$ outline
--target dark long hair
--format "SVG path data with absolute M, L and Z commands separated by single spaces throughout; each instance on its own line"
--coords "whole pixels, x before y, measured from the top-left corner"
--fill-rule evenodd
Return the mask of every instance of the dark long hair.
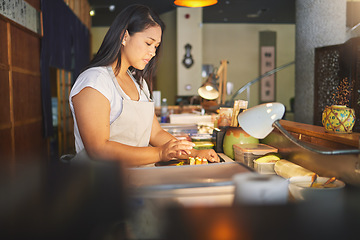
M 147 6 L 136 4 L 128 6 L 117 15 L 106 34 L 102 43 L 98 51 L 90 63 L 85 69 L 88 69 L 92 67 L 107 66 L 111 64 L 117 60 L 117 64 L 115 70 L 115 75 L 117 75 L 120 70 L 121 62 L 121 46 L 126 30 L 127 30 L 130 36 L 138 32 L 140 32 L 150 27 L 160 26 L 163 34 L 165 26 L 163 22 L 157 14 Z M 152 78 L 155 72 L 155 67 L 161 44 L 156 50 L 156 54 L 142 71 L 134 68 L 130 69 L 134 74 L 136 80 L 141 87 L 143 79 L 145 79 L 149 86 L 150 90 L 152 90 Z

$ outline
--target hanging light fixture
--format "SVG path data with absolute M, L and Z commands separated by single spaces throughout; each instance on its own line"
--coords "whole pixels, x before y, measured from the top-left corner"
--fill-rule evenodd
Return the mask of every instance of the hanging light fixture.
M 219 1 L 215 0 L 175 0 L 174 3 L 176 5 L 184 7 L 204 7 L 213 5 L 217 3 Z

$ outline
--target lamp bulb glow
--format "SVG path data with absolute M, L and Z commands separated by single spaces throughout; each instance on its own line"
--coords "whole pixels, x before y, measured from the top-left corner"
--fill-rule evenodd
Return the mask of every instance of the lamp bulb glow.
M 208 85 L 205 87 L 207 91 L 212 91 L 214 88 L 211 86 Z
M 115 5 L 110 5 L 109 8 L 109 9 L 112 13 L 115 9 Z

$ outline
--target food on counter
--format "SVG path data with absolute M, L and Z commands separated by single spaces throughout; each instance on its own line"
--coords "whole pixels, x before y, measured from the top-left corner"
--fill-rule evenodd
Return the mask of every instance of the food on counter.
M 194 142 L 211 142 L 212 140 L 212 135 L 210 134 L 195 134 L 191 135 L 191 141 Z
M 189 165 L 195 165 L 208 164 L 208 160 L 205 158 L 195 157 L 195 158 L 193 157 L 189 157 Z
M 209 163 L 207 159 L 205 158 L 201 158 L 197 156 L 198 157 L 188 157 L 188 159 L 174 159 L 169 161 L 163 162 L 159 162 L 155 163 L 155 166 L 159 167 L 162 166 L 175 166 L 192 165 L 200 165 L 207 164 Z
M 276 162 L 281 159 L 280 155 L 276 153 L 270 153 L 268 154 L 267 154 L 261 157 L 256 159 L 255 161 L 258 163 L 272 163 Z
M 254 168 L 258 173 L 263 174 L 275 174 L 274 167 L 276 162 L 280 160 L 281 158 L 280 154 L 276 153 L 267 153 L 267 154 L 254 160 Z
M 200 150 L 207 149 L 213 149 L 214 145 L 215 144 L 209 141 L 200 141 L 198 142 L 194 142 L 195 146 L 194 145 L 194 149 Z
M 315 173 L 296 164 L 286 160 L 282 159 L 276 162 L 274 168 L 276 174 L 284 178 L 287 178 L 299 176 L 313 176 Z

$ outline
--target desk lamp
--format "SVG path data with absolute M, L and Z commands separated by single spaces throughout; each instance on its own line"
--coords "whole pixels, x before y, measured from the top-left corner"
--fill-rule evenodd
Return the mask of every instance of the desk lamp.
M 217 104 L 221 105 L 225 104 L 226 96 L 227 74 L 227 67 L 228 61 L 226 60 L 221 60 L 220 65 L 220 66 L 216 72 L 217 73 L 210 74 L 208 79 L 206 81 L 198 90 L 199 95 L 203 98 L 208 100 L 212 100 L 217 99 Z
M 213 73 L 211 73 L 206 81 L 198 90 L 199 95 L 203 98 L 209 100 L 213 100 L 218 98 L 220 94 L 219 90 L 218 89 L 216 75 L 215 77 Z
M 264 138 L 271 133 L 275 126 L 282 134 L 292 142 L 298 146 L 305 149 L 321 154 L 331 155 L 354 154 L 360 154 L 360 149 L 331 150 L 329 151 L 317 149 L 305 144 L 301 141 L 295 138 L 287 131 L 282 127 L 279 121 L 284 116 L 285 108 L 283 104 L 275 102 L 262 104 L 251 108 L 243 112 L 238 115 L 238 120 L 239 124 L 244 131 L 253 137 L 260 139 Z

